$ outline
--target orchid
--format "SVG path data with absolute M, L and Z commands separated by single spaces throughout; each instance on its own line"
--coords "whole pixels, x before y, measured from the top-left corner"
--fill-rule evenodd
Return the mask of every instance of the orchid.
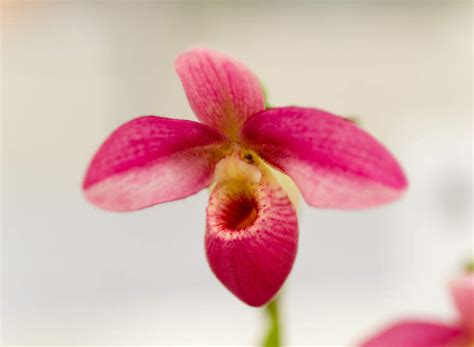
M 451 281 L 450 285 L 452 297 L 459 313 L 460 318 L 458 322 L 450 325 L 436 322 L 421 320 L 407 320 L 396 323 L 381 332 L 360 345 L 362 347 L 470 347 L 474 346 L 474 273 L 469 273 L 458 277 Z
M 349 120 L 319 109 L 298 107 L 265 108 L 264 93 L 257 77 L 242 64 L 217 51 L 199 48 L 183 52 L 176 60 L 176 69 L 194 113 L 202 123 L 151 116 L 138 117 L 122 125 L 109 136 L 93 157 L 82 184 L 87 199 L 93 204 L 104 209 L 118 211 L 131 211 L 190 196 L 206 187 L 210 188 L 205 237 L 206 254 L 210 267 L 216 276 L 234 295 L 251 306 L 262 306 L 274 297 L 291 271 L 297 251 L 298 235 L 298 222 L 295 198 L 286 182 L 296 185 L 309 206 L 325 208 L 354 209 L 371 207 L 390 202 L 399 197 L 407 186 L 406 178 L 399 164 L 384 146 Z

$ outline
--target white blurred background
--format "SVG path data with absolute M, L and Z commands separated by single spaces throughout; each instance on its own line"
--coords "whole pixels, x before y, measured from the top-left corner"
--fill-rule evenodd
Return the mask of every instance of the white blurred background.
M 263 312 L 240 303 L 214 278 L 206 262 L 203 244 L 206 190 L 186 200 L 165 204 L 136 213 L 106 213 L 84 202 L 80 184 L 91 154 L 116 126 L 138 115 L 149 114 L 194 119 L 174 70 L 174 58 L 180 51 L 198 42 L 219 49 L 246 63 L 266 84 L 272 105 L 316 106 L 343 115 L 356 115 L 365 127 L 389 147 L 405 166 L 411 186 L 405 198 L 389 206 L 363 212 L 316 210 L 303 205 L 301 213 L 300 246 L 296 264 L 283 292 L 285 340 L 291 345 L 336 346 L 360 340 L 378 328 L 400 317 L 432 317 L 447 321 L 455 319 L 446 284 L 472 252 L 472 3 L 425 3 L 289 2 L 188 2 L 134 1 L 7 2 L 2 4 L 2 316 L 3 344 L 155 344 L 254 345 L 260 341 L 265 325 Z

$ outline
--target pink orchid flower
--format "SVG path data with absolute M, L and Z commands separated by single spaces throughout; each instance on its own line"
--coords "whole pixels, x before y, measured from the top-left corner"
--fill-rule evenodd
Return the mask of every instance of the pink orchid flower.
M 394 200 L 406 189 L 407 182 L 403 172 L 396 160 L 378 141 L 346 119 L 318 109 L 295 107 L 265 108 L 263 92 L 258 79 L 242 64 L 218 52 L 205 49 L 194 49 L 181 54 L 176 61 L 176 69 L 194 113 L 202 123 L 151 116 L 145 116 L 134 119 L 119 127 L 103 144 L 92 159 L 83 184 L 87 200 L 106 210 L 130 211 L 189 196 L 208 186 L 211 190 L 208 207 L 205 240 L 207 259 L 214 274 L 235 295 L 249 305 L 260 306 L 268 302 L 279 290 L 292 268 L 297 250 L 298 223 L 295 205 L 275 172 L 281 172 L 292 179 L 309 205 L 317 207 L 346 209 L 371 207 Z
M 391 326 L 377 335 L 361 345 L 361 347 L 470 347 L 474 346 L 474 273 L 469 273 L 453 280 L 450 286 L 453 300 L 459 312 L 460 318 L 458 323 L 454 325 L 427 321 L 411 320 L 402 321 Z

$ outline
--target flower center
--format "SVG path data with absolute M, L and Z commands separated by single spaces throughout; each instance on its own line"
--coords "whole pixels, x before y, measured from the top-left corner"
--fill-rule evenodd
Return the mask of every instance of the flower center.
M 243 195 L 239 195 L 232 198 L 222 207 L 221 217 L 224 225 L 226 229 L 230 229 L 239 230 L 244 229 L 252 225 L 255 221 L 257 217 L 258 212 L 257 207 L 257 202 L 252 198 L 248 196 Z
M 259 167 L 256 162 L 257 158 L 249 152 L 240 153 L 238 150 L 223 159 L 216 165 L 215 174 L 215 180 L 218 182 L 222 182 L 230 180 L 232 181 L 253 182 L 260 182 L 262 175 L 261 169 Z

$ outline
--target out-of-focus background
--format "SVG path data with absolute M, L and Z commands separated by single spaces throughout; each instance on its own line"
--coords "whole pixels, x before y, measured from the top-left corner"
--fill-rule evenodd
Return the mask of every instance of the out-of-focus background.
M 223 51 L 246 63 L 266 84 L 272 105 L 316 106 L 343 115 L 357 116 L 362 126 L 386 144 L 404 165 L 411 185 L 405 197 L 394 204 L 373 210 L 350 212 L 312 209 L 302 204 L 300 242 L 296 264 L 282 294 L 286 341 L 293 345 L 333 346 L 352 343 L 398 317 L 432 317 L 448 321 L 456 319 L 446 285 L 472 251 L 472 2 L 421 3 L 269 2 L 104 2 L 94 1 L 34 2 L 12 1 L 2 4 L 2 310 L 3 344 L 177 344 L 252 345 L 259 342 L 265 323 L 263 313 L 238 301 L 214 278 L 205 260 L 203 241 L 207 190 L 187 199 L 132 213 L 112 213 L 99 210 L 85 202 L 79 186 L 90 157 L 109 133 L 121 123 L 139 115 L 149 114 L 194 119 L 174 69 L 174 58 L 180 51 L 194 44 L 205 44 Z

